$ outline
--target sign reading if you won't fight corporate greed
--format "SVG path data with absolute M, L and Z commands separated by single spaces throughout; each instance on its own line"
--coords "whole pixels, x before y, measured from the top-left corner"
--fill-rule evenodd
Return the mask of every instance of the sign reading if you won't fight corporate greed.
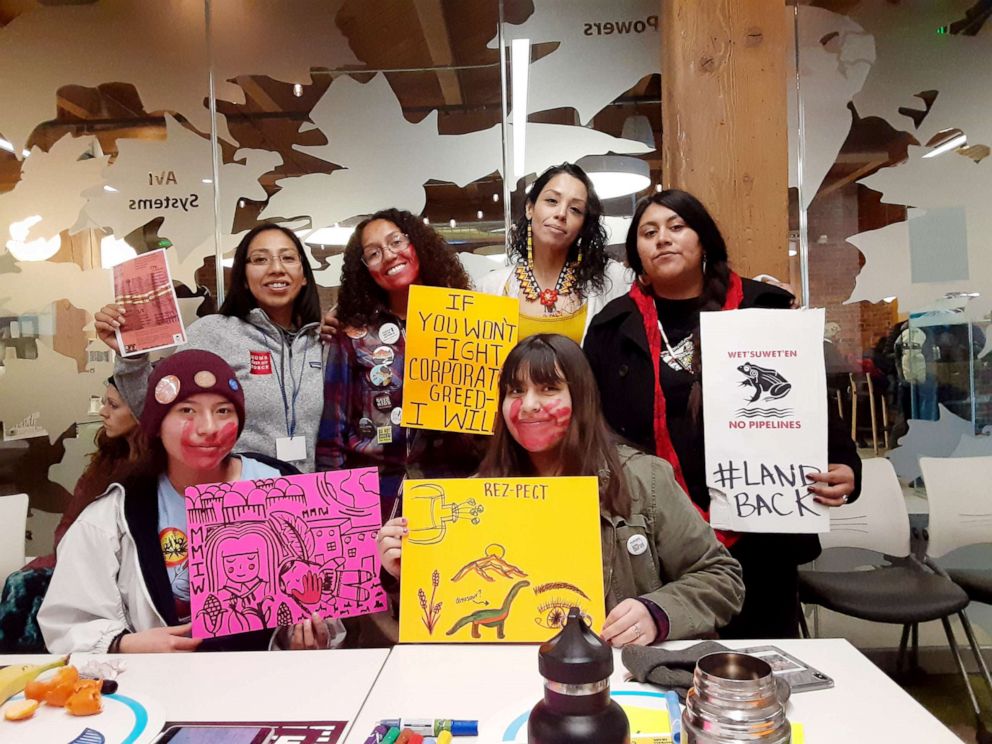
M 403 389 L 402 426 L 468 433 L 492 434 L 497 414 L 499 373 L 506 356 L 518 340 L 519 302 L 516 298 L 500 297 L 469 291 L 416 285 L 410 287 Z
M 816 533 L 829 531 L 829 508 L 815 501 L 806 475 L 827 469 L 827 408 L 823 345 L 824 310 L 748 310 L 702 313 L 700 327 L 702 350 L 706 475 L 711 497 L 710 522 L 716 528 L 745 532 Z

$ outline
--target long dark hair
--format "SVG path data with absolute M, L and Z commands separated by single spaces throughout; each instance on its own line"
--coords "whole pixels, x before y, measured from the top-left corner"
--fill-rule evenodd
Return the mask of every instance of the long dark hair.
M 91 503 L 104 493 L 111 483 L 119 481 L 134 467 L 141 455 L 141 450 L 138 441 L 140 434 L 138 423 L 136 419 L 134 425 L 128 433 L 115 437 L 110 436 L 103 425 L 99 427 L 94 437 L 96 449 L 90 456 L 89 462 L 77 482 L 70 505 L 63 517 L 62 522 L 70 523 Z M 106 385 L 116 387 L 113 378 L 109 378 Z
M 242 239 L 236 248 L 232 270 L 230 286 L 224 302 L 218 311 L 221 314 L 246 319 L 251 310 L 259 305 L 248 287 L 246 272 L 248 249 L 253 239 L 258 235 L 269 230 L 278 230 L 290 239 L 298 252 L 306 283 L 301 289 L 293 303 L 293 322 L 297 328 L 321 320 L 321 310 L 317 286 L 312 269 L 302 244 L 294 232 L 280 225 L 272 223 L 263 223 L 250 230 Z
M 389 308 L 388 294 L 374 280 L 362 260 L 363 231 L 368 224 L 376 220 L 385 220 L 391 222 L 408 237 L 416 253 L 420 267 L 420 284 L 457 289 L 469 289 L 471 285 L 468 275 L 454 251 L 436 231 L 410 212 L 393 208 L 380 210 L 357 225 L 345 249 L 336 317 L 345 325 L 363 326 L 373 323 L 378 315 Z
M 699 300 L 699 311 L 721 311 L 727 298 L 730 276 L 730 270 L 726 243 L 715 221 L 703 204 L 693 194 L 677 189 L 668 189 L 642 198 L 636 206 L 625 244 L 628 264 L 640 277 L 645 272 L 637 250 L 638 230 L 645 211 L 652 205 L 660 205 L 673 211 L 698 235 L 702 253 L 703 288 Z M 701 420 L 702 397 L 701 388 L 701 346 L 698 319 L 692 333 L 694 349 L 692 363 L 694 381 L 688 402 L 691 423 L 698 426 Z
M 600 502 L 612 514 L 626 516 L 630 513 L 630 497 L 625 485 L 615 442 L 602 414 L 598 387 L 587 359 L 578 345 L 567 337 L 556 334 L 537 334 L 524 339 L 507 356 L 501 372 L 499 386 L 500 411 L 508 391 L 528 379 L 537 384 L 567 384 L 572 401 L 572 416 L 560 449 L 560 476 L 597 476 L 601 477 Z M 533 467 L 529 454 L 513 437 L 507 427 L 502 415 L 497 415 L 495 432 L 486 455 L 479 469 L 479 475 L 485 477 L 515 477 L 533 475 Z
M 625 244 L 628 264 L 639 276 L 645 272 L 637 250 L 637 236 L 640 223 L 645 211 L 652 205 L 659 205 L 674 211 L 699 237 L 703 258 L 703 291 L 700 297 L 700 311 L 722 310 L 728 290 L 730 272 L 726 243 L 715 221 L 702 203 L 690 193 L 676 189 L 669 189 L 642 198 L 636 206 Z
M 525 199 L 532 207 L 550 180 L 561 174 L 569 175 L 583 183 L 588 193 L 584 223 L 576 241 L 569 249 L 566 261 L 575 261 L 581 251 L 582 260 L 575 271 L 578 289 L 585 296 L 591 289 L 599 291 L 605 287 L 605 271 L 609 258 L 606 252 L 607 236 L 605 228 L 602 223 L 603 207 L 591 181 L 583 169 L 575 164 L 566 162 L 549 168 L 542 173 L 533 184 Z M 527 259 L 527 229 L 529 221 L 525 212 L 512 226 L 507 252 L 510 259 L 519 262 Z

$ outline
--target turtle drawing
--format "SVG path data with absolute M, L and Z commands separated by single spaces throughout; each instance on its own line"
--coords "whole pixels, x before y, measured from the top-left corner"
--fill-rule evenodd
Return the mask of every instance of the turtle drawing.
M 738 366 L 738 371 L 745 375 L 746 379 L 739 384 L 743 386 L 750 386 L 754 387 L 754 393 L 748 402 L 755 403 L 763 393 L 766 397 L 766 400 L 781 399 L 791 391 L 791 384 L 781 374 L 774 370 L 749 363 Z
M 497 633 L 497 638 L 502 640 L 505 636 L 504 629 L 511 605 L 518 593 L 524 588 L 531 585 L 529 581 L 523 580 L 515 583 L 509 591 L 501 606 L 496 608 L 478 610 L 467 615 L 457 621 L 446 633 L 449 637 L 466 625 L 471 624 L 471 637 L 477 639 L 481 638 L 480 627 L 495 628 Z

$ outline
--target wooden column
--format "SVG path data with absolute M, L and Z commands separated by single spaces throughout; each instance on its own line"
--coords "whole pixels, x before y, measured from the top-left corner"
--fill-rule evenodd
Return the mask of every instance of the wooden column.
M 784 0 L 661 0 L 662 63 L 663 185 L 683 189 L 696 195 L 714 215 L 727 241 L 732 267 L 745 277 L 767 272 L 787 282 L 789 277 L 788 238 L 787 47 L 791 41 Z

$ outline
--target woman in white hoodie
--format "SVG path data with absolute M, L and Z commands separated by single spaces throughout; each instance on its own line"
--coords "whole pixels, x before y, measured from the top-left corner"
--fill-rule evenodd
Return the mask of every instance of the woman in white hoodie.
M 233 370 L 217 354 L 191 349 L 173 355 L 157 365 L 149 381 L 138 442 L 142 452 L 133 470 L 87 507 L 72 525 L 59 545 L 57 567 L 37 618 L 50 653 L 135 653 L 192 651 L 204 645 L 216 650 L 246 650 L 276 647 L 327 648 L 344 638 L 317 615 L 275 635 L 259 621 L 250 632 L 207 641 L 191 638 L 187 527 L 184 488 L 201 484 L 277 477 L 288 470 L 282 462 L 230 454 L 245 422 L 245 396 Z

